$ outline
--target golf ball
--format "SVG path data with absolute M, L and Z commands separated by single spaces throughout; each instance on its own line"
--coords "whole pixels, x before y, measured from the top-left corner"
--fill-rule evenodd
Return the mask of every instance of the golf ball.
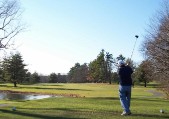
M 164 113 L 164 110 L 162 109 L 159 111 L 162 113 Z

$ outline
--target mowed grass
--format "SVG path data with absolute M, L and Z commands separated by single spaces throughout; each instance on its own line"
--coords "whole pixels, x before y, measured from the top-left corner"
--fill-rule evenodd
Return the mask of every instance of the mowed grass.
M 120 115 L 123 110 L 122 109 L 119 101 L 118 94 L 118 85 L 100 84 L 57 84 L 47 84 L 25 85 L 19 85 L 15 89 L 12 84 L 0 84 L 0 90 L 7 90 L 27 92 L 34 92 L 38 93 L 53 94 L 64 95 L 67 97 L 54 97 L 46 99 L 21 101 L 4 100 L 0 100 L 0 119 L 123 119 L 121 118 L 128 119 L 169 119 L 169 101 L 160 95 L 158 96 L 149 91 L 158 92 L 152 85 L 145 88 L 142 86 L 136 86 L 132 90 L 132 98 L 131 107 L 132 115 L 130 116 L 123 117 Z M 12 107 L 16 107 L 17 111 L 12 111 Z M 164 109 L 165 113 L 160 113 L 160 109 Z M 75 97 L 68 97 L 74 94 L 79 96 L 78 97 L 74 96 Z

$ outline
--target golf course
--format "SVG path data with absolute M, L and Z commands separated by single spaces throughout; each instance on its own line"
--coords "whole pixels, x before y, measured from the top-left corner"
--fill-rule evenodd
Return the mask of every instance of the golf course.
M 0 88 L 1 92 L 11 92 L 27 94 L 34 94 L 53 95 L 49 98 L 30 100 L 20 100 L 0 99 L 0 119 L 123 119 L 121 118 L 128 119 L 169 119 L 169 100 L 165 98 L 165 96 L 158 88 L 158 84 L 152 83 L 148 84 L 146 88 L 142 85 L 136 86 L 132 89 L 132 94 L 131 107 L 132 115 L 128 116 L 121 116 L 122 110 L 119 100 L 118 93 L 118 85 L 114 84 L 90 83 L 47 83 L 39 83 L 41 84 L 27 85 L 19 85 L 14 88 L 12 84 L 0 84 Z M 159 111 L 163 109 L 163 113 Z

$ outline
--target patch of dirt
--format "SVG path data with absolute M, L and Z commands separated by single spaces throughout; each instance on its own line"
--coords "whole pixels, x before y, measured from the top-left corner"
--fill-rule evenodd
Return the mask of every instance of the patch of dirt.
M 4 107 L 9 106 L 9 104 L 0 104 L 0 107 Z
M 165 95 L 161 92 L 160 92 L 153 90 L 149 90 L 147 91 L 153 94 L 152 98 L 153 97 L 164 97 Z

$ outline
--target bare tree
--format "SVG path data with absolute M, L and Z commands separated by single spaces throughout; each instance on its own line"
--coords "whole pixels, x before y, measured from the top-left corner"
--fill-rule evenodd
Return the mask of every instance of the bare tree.
M 20 10 L 19 4 L 17 0 L 0 0 L 0 49 L 5 49 L 9 48 L 11 44 L 11 40 L 19 33 L 24 29 L 24 27 L 21 23 L 21 21 L 20 17 L 22 13 L 21 8 Z
M 165 90 L 167 89 L 168 94 L 169 92 L 169 2 L 165 1 L 161 11 L 158 12 L 156 16 L 152 20 L 149 28 L 151 28 L 146 32 L 149 33 L 145 36 L 145 40 L 142 45 L 142 50 L 146 57 L 151 63 L 151 70 L 153 74 L 153 78 L 156 79 L 163 84 Z

